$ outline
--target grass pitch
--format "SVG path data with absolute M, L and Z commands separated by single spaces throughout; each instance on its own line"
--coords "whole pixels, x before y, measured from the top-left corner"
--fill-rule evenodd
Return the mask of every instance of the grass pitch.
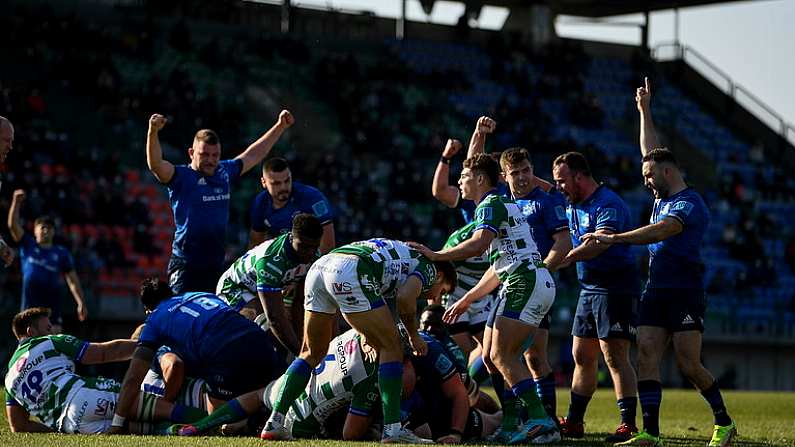
M 730 415 L 737 421 L 739 436 L 735 446 L 795 446 L 795 393 L 775 392 L 753 392 L 732 391 L 723 393 Z M 261 446 L 267 442 L 254 438 L 237 438 L 207 437 L 190 438 L 125 436 L 41 434 L 10 434 L 4 411 L 0 426 L 0 446 L 28 447 L 37 446 L 80 447 L 110 446 L 117 447 L 161 446 L 166 447 L 193 446 Z M 664 390 L 661 412 L 661 428 L 665 444 L 669 446 L 705 446 L 712 433 L 712 416 L 708 406 L 697 392 L 690 390 Z M 614 430 L 618 422 L 618 412 L 612 390 L 600 389 L 591 401 L 586 416 L 586 438 L 581 440 L 564 440 L 556 445 L 567 446 L 606 446 L 602 439 Z M 351 442 L 316 440 L 300 440 L 288 443 L 277 443 L 282 447 L 336 447 L 349 446 Z M 569 401 L 568 390 L 558 389 L 558 414 L 565 414 Z M 363 446 L 367 444 L 376 445 L 371 443 L 358 443 Z

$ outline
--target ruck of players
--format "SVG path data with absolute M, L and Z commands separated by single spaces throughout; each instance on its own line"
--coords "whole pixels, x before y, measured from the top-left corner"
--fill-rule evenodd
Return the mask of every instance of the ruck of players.
M 161 277 L 149 277 L 140 284 L 141 326 L 126 338 L 101 342 L 87 341 L 64 333 L 58 296 L 68 289 L 81 322 L 89 318 L 70 252 L 52 241 L 57 230 L 53 216 L 37 216 L 28 234 L 21 212 L 27 192 L 15 190 L 7 219 L 12 240 L 0 242 L 0 254 L 7 265 L 20 260 L 23 274 L 22 306 L 11 327 L 18 343 L 5 376 L 6 410 L 11 431 L 194 436 L 209 434 L 256 436 L 264 440 L 319 438 L 415 444 L 442 443 L 544 444 L 583 438 L 588 431 L 586 412 L 597 387 L 599 361 L 603 358 L 616 395 L 615 429 L 604 441 L 619 446 L 663 446 L 666 427 L 659 423 L 663 392 L 659 363 L 670 344 L 682 375 L 692 384 L 715 416 L 709 447 L 729 446 L 738 434 L 715 378 L 700 362 L 706 303 L 701 245 L 711 214 L 700 194 L 688 185 L 676 157 L 658 137 L 652 118 L 652 87 L 646 78 L 634 98 L 640 118 L 638 159 L 644 184 L 653 194 L 652 215 L 647 225 L 631 227 L 628 203 L 595 175 L 587 157 L 579 152 L 559 153 L 550 166 L 534 166 L 532 149 L 519 141 L 486 154 L 486 141 L 499 133 L 500 124 L 486 115 L 475 121 L 472 135 L 452 135 L 441 150 L 432 185 L 417 185 L 445 206 L 462 211 L 458 228 L 438 228 L 449 236 L 444 246 L 385 238 L 380 234 L 360 234 L 358 240 L 338 244 L 334 231 L 336 206 L 312 184 L 311 172 L 297 182 L 286 159 L 271 154 L 273 146 L 301 118 L 284 109 L 261 135 L 234 158 L 224 158 L 223 136 L 210 129 L 198 129 L 185 153 L 188 164 L 164 159 L 159 136 L 169 130 L 169 118 L 153 113 L 144 140 L 147 168 L 169 196 L 175 228 L 170 260 Z M 556 378 L 547 353 L 560 270 L 574 269 L 581 289 L 570 323 L 574 367 L 568 402 L 556 402 Z M 225 237 L 239 182 L 253 182 L 263 188 L 250 206 L 249 247 L 225 265 Z M 79 374 L 77 366 L 129 361 L 123 381 Z M 11 149 L 15 130 L 10 120 L 0 117 L 0 157 Z M 633 245 L 648 247 L 648 281 L 641 285 Z M 537 177 L 536 171 L 551 171 L 551 178 Z M 467 148 L 455 138 L 469 138 Z

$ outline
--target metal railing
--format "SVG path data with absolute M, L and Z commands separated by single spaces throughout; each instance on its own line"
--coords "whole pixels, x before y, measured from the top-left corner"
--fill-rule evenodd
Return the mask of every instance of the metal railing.
M 795 145 L 795 127 L 783 119 L 778 113 L 743 86 L 738 84 L 725 72 L 694 49 L 676 42 L 658 44 L 652 49 L 652 57 L 658 61 L 682 60 L 687 63 L 695 70 L 745 108 L 760 120 L 778 133 L 791 144 Z

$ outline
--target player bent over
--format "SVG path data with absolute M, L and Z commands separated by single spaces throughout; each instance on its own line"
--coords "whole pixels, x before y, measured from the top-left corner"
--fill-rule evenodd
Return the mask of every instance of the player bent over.
M 400 426 L 400 398 L 402 386 L 402 364 L 403 352 L 394 318 L 385 303 L 384 297 L 395 296 L 398 312 L 410 335 L 410 344 L 415 351 L 424 353 L 427 347 L 418 333 L 416 325 L 416 300 L 424 293 L 426 298 L 435 299 L 442 293 L 450 292 L 456 283 L 456 273 L 451 263 L 434 263 L 402 242 L 383 239 L 372 239 L 337 248 L 314 263 L 308 272 L 305 284 L 304 344 L 300 356 L 291 364 L 281 382 L 273 411 L 260 436 L 264 439 L 290 439 L 285 418 L 290 406 L 303 391 L 310 378 L 312 369 L 322 362 L 333 336 L 336 323 L 335 313 L 339 309 L 348 323 L 378 351 L 379 362 L 378 379 L 384 419 L 382 443 L 417 443 L 426 442 Z
M 110 429 L 120 387 L 119 383 L 108 379 L 85 377 L 75 374 L 75 363 L 96 364 L 129 360 L 136 346 L 136 341 L 119 339 L 104 343 L 90 343 L 68 335 L 53 335 L 48 309 L 39 307 L 25 310 L 14 317 L 12 325 L 19 344 L 8 365 L 8 373 L 5 378 L 6 396 L 6 414 L 12 432 L 24 432 L 103 433 Z M 134 419 L 140 422 L 130 424 L 131 433 L 152 433 L 152 421 L 181 420 L 186 422 L 200 418 L 204 412 L 168 402 L 153 395 L 138 392 L 135 398 Z M 30 420 L 31 415 L 35 416 L 40 422 Z

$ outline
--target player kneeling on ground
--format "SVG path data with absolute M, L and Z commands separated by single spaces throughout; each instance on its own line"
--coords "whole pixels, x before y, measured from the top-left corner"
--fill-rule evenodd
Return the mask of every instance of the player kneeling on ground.
M 100 343 L 89 343 L 68 335 L 53 335 L 48 309 L 39 307 L 26 310 L 16 315 L 13 320 L 13 331 L 20 343 L 11 358 L 5 379 L 6 395 L 6 414 L 12 432 L 23 432 L 104 433 L 110 429 L 120 387 L 119 383 L 109 379 L 86 377 L 75 374 L 75 362 L 86 364 L 97 364 L 129 360 L 135 348 L 136 341 L 123 339 Z M 137 433 L 150 433 L 154 430 L 150 422 L 171 420 L 188 422 L 200 418 L 204 412 L 168 402 L 155 396 L 137 391 L 132 397 L 134 419 L 140 422 L 130 424 L 130 431 Z M 31 415 L 38 418 L 40 423 L 30 419 Z

